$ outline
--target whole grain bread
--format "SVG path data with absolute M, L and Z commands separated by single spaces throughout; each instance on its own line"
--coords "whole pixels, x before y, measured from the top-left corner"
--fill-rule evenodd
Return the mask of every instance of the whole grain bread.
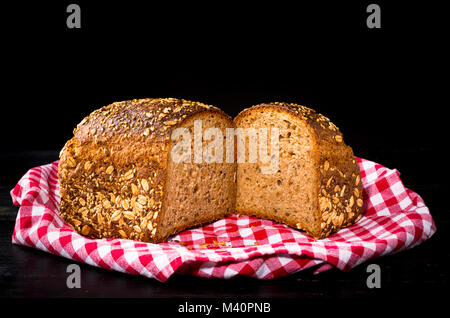
M 225 136 L 225 129 L 235 127 L 232 119 L 218 108 L 201 103 L 171 98 L 160 99 L 138 99 L 114 103 L 99 109 L 84 118 L 74 131 L 74 137 L 67 142 L 61 152 L 58 173 L 61 197 L 60 214 L 66 222 L 83 235 L 95 238 L 124 238 L 150 242 L 163 242 L 170 236 L 188 228 L 228 216 L 234 212 L 236 192 L 235 180 L 236 163 L 201 163 L 183 162 L 177 163 L 171 160 L 171 150 L 174 145 L 170 135 L 175 128 L 186 128 L 192 133 L 195 120 L 202 120 L 203 128 L 214 127 L 221 129 Z
M 343 136 L 339 130 L 329 119 L 309 108 L 295 104 L 277 102 L 257 105 L 242 111 L 234 120 L 238 128 L 278 128 L 280 132 L 279 139 L 279 170 L 272 174 L 262 174 L 260 169 L 263 165 L 259 159 L 254 163 L 246 161 L 238 164 L 236 209 L 238 213 L 274 220 L 305 231 L 315 239 L 324 238 L 344 227 L 352 225 L 361 217 L 363 210 L 362 186 L 359 167 L 354 157 L 352 149 L 344 143 Z M 246 144 L 246 156 L 249 149 Z

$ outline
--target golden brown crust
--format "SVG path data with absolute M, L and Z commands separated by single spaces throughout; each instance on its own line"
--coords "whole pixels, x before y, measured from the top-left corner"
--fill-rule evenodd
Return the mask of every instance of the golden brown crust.
M 271 111 L 287 113 L 307 123 L 314 137 L 314 147 L 313 151 L 318 171 L 319 179 L 316 185 L 318 196 L 318 205 L 317 217 L 319 221 L 314 231 L 306 231 L 311 236 L 317 239 L 326 237 L 342 228 L 352 225 L 362 216 L 363 210 L 362 186 L 359 167 L 354 157 L 352 149 L 345 144 L 342 133 L 328 118 L 305 106 L 289 103 L 274 102 L 256 105 L 241 111 L 234 120 L 237 122 L 251 112 L 256 111 Z M 295 225 L 286 224 L 301 229 L 306 229 L 301 223 Z M 286 220 L 281 220 L 275 216 L 269 217 L 276 221 L 286 222 Z M 252 211 L 238 211 L 242 213 L 252 214 Z
M 216 107 L 196 102 L 168 98 L 166 99 L 143 99 L 120 102 L 109 105 L 95 111 L 83 120 L 74 131 L 74 137 L 68 141 L 61 152 L 58 173 L 61 197 L 60 214 L 76 231 L 84 235 L 97 238 L 125 238 L 153 242 L 163 241 L 167 237 L 161 237 L 157 229 L 163 203 L 167 171 L 168 151 L 171 131 L 186 119 L 197 114 L 213 112 L 231 120 L 231 118 Z
M 286 112 L 301 120 L 306 121 L 316 134 L 319 139 L 328 141 L 331 143 L 339 143 L 343 141 L 343 136 L 338 127 L 337 127 L 326 117 L 312 109 L 305 106 L 291 103 L 274 102 L 272 103 L 262 103 L 243 110 L 236 116 L 235 121 L 244 116 L 250 111 L 265 110 L 270 110 Z
M 135 140 L 135 138 L 157 141 L 165 141 L 170 136 L 171 128 L 187 118 L 197 113 L 207 111 L 219 113 L 227 118 L 231 118 L 218 108 L 214 106 L 198 102 L 172 98 L 149 98 L 145 99 L 136 99 L 113 103 L 96 110 L 82 120 L 82 121 L 74 130 L 74 136 L 82 143 L 94 140 L 100 143 L 108 140 L 114 136 L 124 140 Z
M 362 215 L 363 210 L 362 187 L 359 167 L 353 155 L 352 149 L 344 144 L 338 146 L 328 147 L 328 151 L 323 150 L 323 145 L 319 155 L 319 168 L 320 172 L 319 193 L 319 211 L 321 218 L 320 231 L 312 236 L 316 238 L 323 238 L 327 236 L 355 223 Z

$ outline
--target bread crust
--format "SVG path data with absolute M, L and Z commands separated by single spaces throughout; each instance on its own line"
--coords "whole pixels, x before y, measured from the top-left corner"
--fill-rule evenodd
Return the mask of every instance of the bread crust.
M 345 144 L 342 133 L 328 118 L 310 108 L 301 105 L 290 103 L 273 102 L 275 103 L 265 103 L 253 106 L 242 111 L 235 117 L 234 121 L 239 127 L 239 122 L 252 112 L 261 111 L 281 112 L 290 115 L 293 119 L 305 121 L 313 139 L 313 153 L 318 176 L 315 186 L 317 191 L 317 209 L 315 218 L 320 221 L 311 229 L 307 230 L 305 226 L 290 219 L 281 218 L 275 215 L 265 217 L 288 225 L 296 228 L 306 230 L 307 234 L 316 239 L 324 238 L 338 231 L 342 228 L 352 225 L 359 220 L 363 212 L 363 205 L 362 186 L 359 166 L 356 161 L 351 147 Z M 258 216 L 258 212 L 239 210 L 238 213 Z
M 149 242 L 161 242 L 168 238 L 159 234 L 158 226 L 164 201 L 164 192 L 166 184 L 171 132 L 187 119 L 200 114 L 214 113 L 232 122 L 232 118 L 216 107 L 197 102 L 171 98 L 159 99 L 137 99 L 114 103 L 99 109 L 87 116 L 74 130 L 74 137 L 68 141 L 61 151 L 58 172 L 61 196 L 60 213 L 63 219 L 82 235 L 97 238 L 126 238 Z

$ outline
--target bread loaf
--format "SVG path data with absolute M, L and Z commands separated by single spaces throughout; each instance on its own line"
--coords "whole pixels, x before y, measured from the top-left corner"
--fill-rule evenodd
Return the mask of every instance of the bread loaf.
M 60 214 L 66 222 L 83 235 L 95 238 L 124 238 L 150 242 L 163 242 L 171 235 L 188 228 L 228 216 L 234 212 L 236 192 L 235 180 L 236 163 L 177 162 L 172 159 L 175 142 L 171 136 L 175 128 L 184 128 L 193 133 L 194 121 L 201 120 L 202 133 L 206 128 L 213 127 L 220 129 L 225 137 L 225 129 L 235 127 L 232 119 L 218 108 L 197 102 L 169 98 L 167 99 L 141 99 L 114 103 L 97 110 L 84 119 L 74 130 L 74 137 L 68 141 L 61 152 L 58 173 L 61 197 Z M 202 148 L 207 144 L 207 140 L 202 140 Z
M 329 119 L 309 108 L 295 104 L 281 103 L 260 104 L 244 110 L 233 120 L 218 108 L 197 102 L 167 98 L 163 99 L 141 99 L 114 103 L 97 110 L 84 119 L 74 130 L 74 137 L 67 142 L 61 152 L 58 173 L 61 197 L 60 214 L 66 222 L 83 235 L 95 238 L 124 238 L 150 242 L 163 242 L 170 236 L 188 228 L 210 222 L 230 215 L 235 212 L 273 220 L 304 231 L 315 239 L 323 238 L 355 222 L 361 217 L 363 204 L 360 172 L 351 148 L 344 143 L 342 133 Z M 206 149 L 211 139 L 201 138 L 197 145 L 189 139 L 188 148 L 177 148 L 177 142 L 186 138 L 175 133 L 179 128 L 193 136 L 198 129 L 203 136 L 209 128 L 219 130 L 223 139 L 215 140 L 225 149 L 229 150 L 227 140 L 233 145 L 231 160 L 221 161 L 208 160 L 217 150 L 197 160 L 191 160 L 197 148 Z M 236 135 L 237 145 L 244 135 L 244 159 L 234 157 Z M 264 142 L 276 147 L 264 147 L 269 152 L 264 161 L 261 156 Z M 256 160 L 250 160 L 252 148 L 260 149 Z M 251 141 L 251 135 L 244 134 L 252 129 L 260 135 Z M 231 129 L 233 134 L 231 139 L 228 134 Z
M 294 104 L 282 103 L 259 104 L 242 111 L 234 120 L 238 128 L 270 128 L 272 134 L 274 128 L 279 128 L 277 170 L 271 173 L 262 174 L 262 168 L 266 165 L 258 158 L 257 162 L 251 163 L 248 159 L 238 164 L 236 209 L 238 213 L 251 215 L 280 222 L 304 231 L 315 239 L 324 238 L 342 228 L 354 224 L 361 216 L 363 203 L 360 171 L 351 148 L 344 143 L 343 136 L 339 130 L 329 119 L 309 108 Z M 249 148 L 247 142 L 245 152 L 248 157 Z

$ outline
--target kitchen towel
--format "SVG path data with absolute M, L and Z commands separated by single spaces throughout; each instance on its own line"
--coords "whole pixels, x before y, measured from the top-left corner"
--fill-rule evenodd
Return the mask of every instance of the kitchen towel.
M 20 205 L 12 238 L 14 244 L 29 246 L 76 261 L 111 270 L 153 278 L 164 282 L 174 273 L 226 279 L 241 275 L 262 279 L 273 279 L 307 269 L 318 273 L 333 268 L 347 271 L 360 264 L 374 258 L 411 248 L 425 241 L 435 233 L 436 228 L 429 210 L 420 196 L 404 186 L 397 171 L 368 160 L 357 158 L 361 171 L 365 214 L 357 223 L 322 240 L 314 240 L 302 232 L 282 224 L 253 217 L 234 215 L 200 227 L 184 231 L 164 243 L 154 244 L 122 239 L 91 239 L 80 235 L 61 219 L 58 213 L 60 199 L 57 173 L 58 161 L 31 169 L 22 177 L 11 193 L 14 205 Z

